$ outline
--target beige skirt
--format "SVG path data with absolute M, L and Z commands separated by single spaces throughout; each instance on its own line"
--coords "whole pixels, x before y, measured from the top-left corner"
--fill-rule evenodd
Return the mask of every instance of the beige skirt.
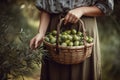
M 94 37 L 94 46 L 92 54 L 92 56 L 85 60 L 85 61 L 78 64 L 70 65 L 65 65 L 57 63 L 54 61 L 46 54 L 43 55 L 43 60 L 42 64 L 41 75 L 40 74 L 41 79 L 39 80 L 101 80 L 101 57 L 99 44 L 98 31 L 96 22 L 96 18 L 94 17 L 82 17 L 83 22 L 84 21 L 86 29 L 89 34 L 90 35 Z M 57 23 L 58 25 L 59 20 L 61 17 L 61 15 L 52 15 L 51 18 L 49 26 L 47 32 L 51 31 L 55 29 L 56 29 Z M 72 24 L 67 24 L 69 25 L 65 25 L 68 27 L 64 27 L 65 29 L 73 26 L 70 25 Z

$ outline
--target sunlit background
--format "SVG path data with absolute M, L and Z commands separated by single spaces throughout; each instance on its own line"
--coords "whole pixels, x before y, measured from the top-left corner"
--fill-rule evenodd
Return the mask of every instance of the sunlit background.
M 39 80 L 40 74 L 40 68 L 41 56 L 44 51 L 41 46 L 37 50 L 33 51 L 32 52 L 29 48 L 29 42 L 32 37 L 38 32 L 38 30 L 40 11 L 38 11 L 34 5 L 34 0 L 0 0 L 0 80 L 2 80 L 3 77 L 4 79 L 5 80 Z M 102 60 L 102 80 L 120 80 L 120 35 L 120 19 L 119 21 L 120 15 L 120 1 L 118 0 L 114 0 L 115 2 L 115 7 L 113 13 L 109 16 L 103 17 L 99 17 L 97 18 L 98 24 L 99 33 L 100 37 Z

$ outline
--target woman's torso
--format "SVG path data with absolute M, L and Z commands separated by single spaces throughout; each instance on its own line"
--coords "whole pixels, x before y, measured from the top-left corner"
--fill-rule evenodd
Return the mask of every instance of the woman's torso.
M 70 10 L 71 9 L 82 6 L 87 6 L 94 5 L 96 1 L 97 0 L 37 0 L 36 7 L 38 5 L 44 9 L 47 9 L 45 10 L 51 13 L 57 13 L 66 12 Z

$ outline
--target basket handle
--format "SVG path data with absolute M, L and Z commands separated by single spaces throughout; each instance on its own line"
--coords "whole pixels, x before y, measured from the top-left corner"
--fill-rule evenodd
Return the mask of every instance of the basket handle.
M 80 18 L 78 21 L 79 24 L 78 29 L 79 31 L 81 26 L 82 28 L 83 33 L 83 37 L 84 43 L 83 41 L 85 48 L 84 52 L 85 50 L 85 56 L 86 54 L 87 45 L 86 38 L 86 31 L 84 23 Z M 56 52 L 58 55 L 60 51 L 59 48 L 59 39 L 60 29 L 62 24 L 64 20 L 64 18 L 63 18 L 61 19 L 60 20 L 60 21 L 57 26 L 57 30 L 56 39 Z

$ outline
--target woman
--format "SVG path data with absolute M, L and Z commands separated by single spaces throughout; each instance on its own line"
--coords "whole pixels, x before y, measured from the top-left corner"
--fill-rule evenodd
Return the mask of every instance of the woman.
M 41 75 L 41 80 L 100 80 L 101 78 L 101 65 L 99 45 L 98 33 L 96 21 L 96 16 L 107 15 L 109 15 L 113 9 L 113 0 L 37 0 L 36 4 L 37 8 L 41 11 L 40 23 L 39 27 L 39 31 L 37 35 L 30 41 L 30 47 L 33 49 L 37 48 L 41 43 L 43 40 L 44 35 L 45 37 L 46 32 L 53 31 L 51 30 L 56 29 L 56 27 L 60 19 L 63 17 L 65 18 L 64 23 L 65 25 L 69 25 L 71 23 L 76 23 L 80 18 L 84 21 L 87 31 L 90 35 L 94 37 L 94 46 L 92 54 L 92 56 L 81 63 L 73 65 L 65 65 L 54 62 L 48 55 L 44 55 L 43 57 L 43 61 Z M 64 28 L 66 28 L 65 26 Z

